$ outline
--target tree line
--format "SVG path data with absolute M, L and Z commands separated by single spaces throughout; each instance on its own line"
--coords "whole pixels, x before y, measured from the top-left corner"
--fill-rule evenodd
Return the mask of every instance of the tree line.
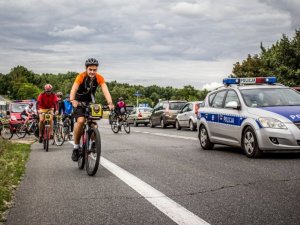
M 69 72 L 65 74 L 37 74 L 29 70 L 23 66 L 18 66 L 11 69 L 11 71 L 7 74 L 0 74 L 0 95 L 5 95 L 12 99 L 36 99 L 38 95 L 43 91 L 43 86 L 47 83 L 53 84 L 53 90 L 56 92 L 60 91 L 65 94 L 70 92 L 73 83 L 78 73 L 74 72 Z M 182 88 L 174 88 L 170 86 L 166 87 L 160 87 L 156 85 L 153 85 L 145 87 L 141 85 L 131 85 L 127 83 L 119 83 L 116 81 L 106 82 L 115 104 L 119 97 L 123 97 L 128 105 L 136 105 L 137 98 L 134 94 L 138 91 L 141 95 L 139 98 L 139 103 L 145 103 L 153 107 L 160 99 L 165 100 L 181 100 L 194 101 L 203 100 L 208 92 L 207 90 L 198 90 L 190 85 L 185 86 Z M 106 104 L 105 98 L 99 88 L 96 94 L 96 99 L 100 99 L 100 103 Z

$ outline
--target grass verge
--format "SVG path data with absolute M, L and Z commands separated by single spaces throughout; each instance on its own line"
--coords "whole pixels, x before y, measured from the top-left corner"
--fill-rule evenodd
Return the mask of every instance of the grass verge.
M 13 191 L 17 186 L 21 178 L 25 171 L 25 165 L 29 156 L 30 150 L 30 144 L 21 144 L 13 143 L 10 141 L 2 140 L 0 137 L 0 223 L 5 220 L 4 216 L 4 212 L 12 205 Z

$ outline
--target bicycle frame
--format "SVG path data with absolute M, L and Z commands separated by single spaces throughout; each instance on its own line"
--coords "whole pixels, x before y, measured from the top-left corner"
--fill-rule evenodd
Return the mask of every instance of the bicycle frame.
M 47 152 L 49 147 L 50 134 L 50 130 L 51 124 L 50 126 L 51 120 L 51 114 L 52 114 L 50 110 L 45 113 L 41 113 L 44 114 L 44 120 L 43 137 L 44 148 Z

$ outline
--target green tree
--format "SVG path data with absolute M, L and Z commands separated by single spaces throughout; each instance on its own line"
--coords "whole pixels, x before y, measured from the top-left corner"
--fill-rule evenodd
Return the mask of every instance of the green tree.
M 296 29 L 294 38 L 289 39 L 284 33 L 281 39 L 274 44 L 270 48 L 266 48 L 261 44 L 261 53 L 258 55 L 253 55 L 255 56 L 248 55 L 247 59 L 241 63 L 237 62 L 233 68 L 233 77 L 241 77 L 276 76 L 279 82 L 289 86 L 300 86 L 300 29 Z

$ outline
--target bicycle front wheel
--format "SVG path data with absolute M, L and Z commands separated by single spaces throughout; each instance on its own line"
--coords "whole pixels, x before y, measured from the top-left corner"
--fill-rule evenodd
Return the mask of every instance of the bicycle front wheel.
M 95 175 L 98 169 L 100 161 L 101 151 L 101 142 L 100 133 L 98 129 L 96 128 L 90 128 L 90 129 L 88 132 L 88 139 L 86 143 L 86 170 L 88 175 L 91 176 Z
M 61 124 L 57 124 L 57 128 L 55 129 L 54 136 L 54 141 L 57 146 L 59 146 L 63 145 L 64 141 L 65 141 L 63 135 L 63 128 Z
M 123 122 L 123 127 L 126 133 L 129 134 L 130 132 L 130 124 L 126 121 L 127 122 Z
M 111 124 L 111 128 L 114 133 L 118 133 L 120 129 L 119 130 L 119 126 L 116 121 L 112 121 Z
M 49 146 L 50 133 L 49 132 L 49 127 L 45 127 L 44 132 L 44 148 L 46 151 L 47 152 L 48 152 Z M 47 126 L 46 124 L 45 126 Z
M 10 128 L 8 124 L 8 126 L 4 125 L 3 124 L 1 128 L 0 126 L 0 135 L 3 139 L 8 140 L 12 138 L 13 134 L 12 130 Z
M 25 124 L 20 124 L 16 129 L 16 135 L 20 138 L 24 138 L 26 136 L 27 128 Z

